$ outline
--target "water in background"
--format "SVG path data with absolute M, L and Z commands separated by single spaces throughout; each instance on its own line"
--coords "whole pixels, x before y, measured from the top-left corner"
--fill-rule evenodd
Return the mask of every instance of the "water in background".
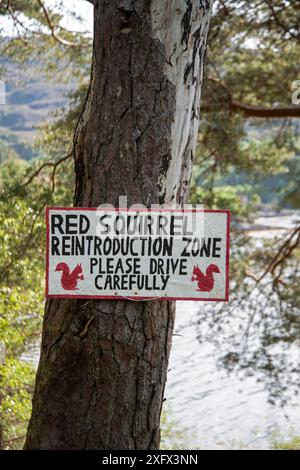
M 177 302 L 177 313 L 175 333 L 182 336 L 174 336 L 170 362 L 170 368 L 165 395 L 170 406 L 170 410 L 182 427 L 186 428 L 187 440 L 191 448 L 214 449 L 246 448 L 251 449 L 266 449 L 271 448 L 272 441 L 278 432 L 287 438 L 290 431 L 300 429 L 300 407 L 289 405 L 282 408 L 273 406 L 268 403 L 268 394 L 264 389 L 264 385 L 258 383 L 255 376 L 241 379 L 234 374 L 229 374 L 224 370 L 217 368 L 213 345 L 206 343 L 198 343 L 195 325 L 199 303 L 194 302 Z
M 197 318 L 197 311 L 205 306 L 199 302 L 177 302 L 177 311 L 176 322 L 169 368 L 168 380 L 165 395 L 170 412 L 176 418 L 179 430 L 185 428 L 187 448 L 216 449 L 244 448 L 253 449 L 266 449 L 271 448 L 272 440 L 279 431 L 283 437 L 288 437 L 289 433 L 300 431 L 300 406 L 286 405 L 282 407 L 276 407 L 269 404 L 268 395 L 262 383 L 257 382 L 257 377 L 240 377 L 217 368 L 213 345 L 205 342 L 199 343 L 195 325 Z M 274 229 L 292 227 L 299 218 L 299 214 L 288 214 L 275 217 L 262 217 L 256 221 L 261 229 L 271 225 Z M 35 344 L 22 358 L 37 365 L 39 356 L 39 344 Z M 253 233 L 254 236 L 262 237 L 262 231 Z M 270 231 L 266 230 L 264 236 L 270 236 Z
M 170 369 L 165 395 L 172 411 L 179 423 L 187 429 L 188 440 L 190 448 L 213 449 L 246 448 L 251 449 L 269 449 L 277 436 L 281 441 L 293 434 L 300 434 L 300 406 L 295 406 L 291 402 L 283 407 L 272 406 L 268 401 L 268 394 L 263 383 L 257 381 L 255 374 L 251 377 L 247 377 L 243 374 L 239 377 L 234 373 L 230 374 L 223 369 L 219 369 L 216 364 L 216 355 L 213 344 L 203 342 L 199 343 L 197 328 L 201 329 L 201 325 L 196 326 L 198 309 L 209 308 L 208 303 L 204 304 L 195 302 L 177 302 L 177 312 L 175 332 L 170 361 Z M 248 227 L 252 236 L 258 239 L 274 237 L 286 229 L 290 229 L 300 222 L 300 213 L 293 211 L 284 211 L 279 215 L 269 214 L 263 215 L 256 220 L 254 226 Z M 290 347 L 290 356 L 294 352 Z

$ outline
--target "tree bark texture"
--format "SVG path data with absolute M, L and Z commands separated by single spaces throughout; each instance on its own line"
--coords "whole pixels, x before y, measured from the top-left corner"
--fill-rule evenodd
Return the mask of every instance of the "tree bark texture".
M 83 207 L 95 207 L 105 202 L 117 207 L 119 195 L 127 195 L 129 204 L 183 204 L 187 195 L 198 127 L 200 94 L 205 47 L 212 1 L 168 0 L 97 0 L 94 10 L 94 54 L 90 86 L 84 110 L 75 133 L 74 148 L 76 178 L 75 205 Z M 174 323 L 175 303 L 170 301 L 52 300 L 46 302 L 41 355 L 36 381 L 32 414 L 27 435 L 25 449 L 158 449 L 160 441 L 159 425 Z

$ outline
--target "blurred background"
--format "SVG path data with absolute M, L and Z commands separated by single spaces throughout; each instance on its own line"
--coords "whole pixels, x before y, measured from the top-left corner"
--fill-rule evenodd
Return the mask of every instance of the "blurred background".
M 191 203 L 204 203 L 207 208 L 232 209 L 231 272 L 230 303 L 177 302 L 177 318 L 162 423 L 162 447 L 190 449 L 296 449 L 300 448 L 300 409 L 298 396 L 300 388 L 300 293 L 299 278 L 300 244 L 300 0 L 215 0 L 206 56 L 206 65 L 201 108 L 201 124 L 190 195 Z M 44 300 L 45 238 L 44 208 L 48 205 L 71 206 L 73 198 L 72 136 L 86 96 L 90 73 L 92 46 L 92 5 L 85 1 L 0 0 L 0 297 L 0 449 L 22 449 L 31 407 L 31 399 L 39 352 Z

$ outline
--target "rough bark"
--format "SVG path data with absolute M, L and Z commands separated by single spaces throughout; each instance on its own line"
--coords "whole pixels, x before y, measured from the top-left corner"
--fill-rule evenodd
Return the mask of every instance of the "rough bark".
M 118 195 L 126 195 L 129 203 L 156 204 L 185 201 L 191 174 L 194 147 L 198 125 L 198 112 L 205 45 L 211 6 L 211 1 L 169 0 L 98 0 L 95 7 L 94 34 L 94 57 L 90 87 L 84 111 L 75 134 L 74 148 L 76 179 L 75 204 L 79 206 L 97 206 L 103 203 L 118 205 Z M 33 409 L 26 440 L 25 449 L 158 449 L 160 440 L 159 424 L 174 322 L 175 304 L 167 301 L 136 302 L 132 301 L 64 300 L 51 299 L 46 302 L 41 355 L 33 401 Z

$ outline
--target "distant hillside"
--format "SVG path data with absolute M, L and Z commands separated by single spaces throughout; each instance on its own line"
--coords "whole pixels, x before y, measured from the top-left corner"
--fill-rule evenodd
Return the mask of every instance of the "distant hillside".
M 38 125 L 50 119 L 52 111 L 64 106 L 69 89 L 64 85 L 47 82 L 34 76 L 34 69 L 9 63 L 4 63 L 7 73 L 5 77 L 6 89 L 6 105 L 0 105 L 0 140 L 6 143 L 19 155 L 23 158 L 28 160 L 34 156 L 31 147 L 32 142 L 36 134 L 36 129 Z

